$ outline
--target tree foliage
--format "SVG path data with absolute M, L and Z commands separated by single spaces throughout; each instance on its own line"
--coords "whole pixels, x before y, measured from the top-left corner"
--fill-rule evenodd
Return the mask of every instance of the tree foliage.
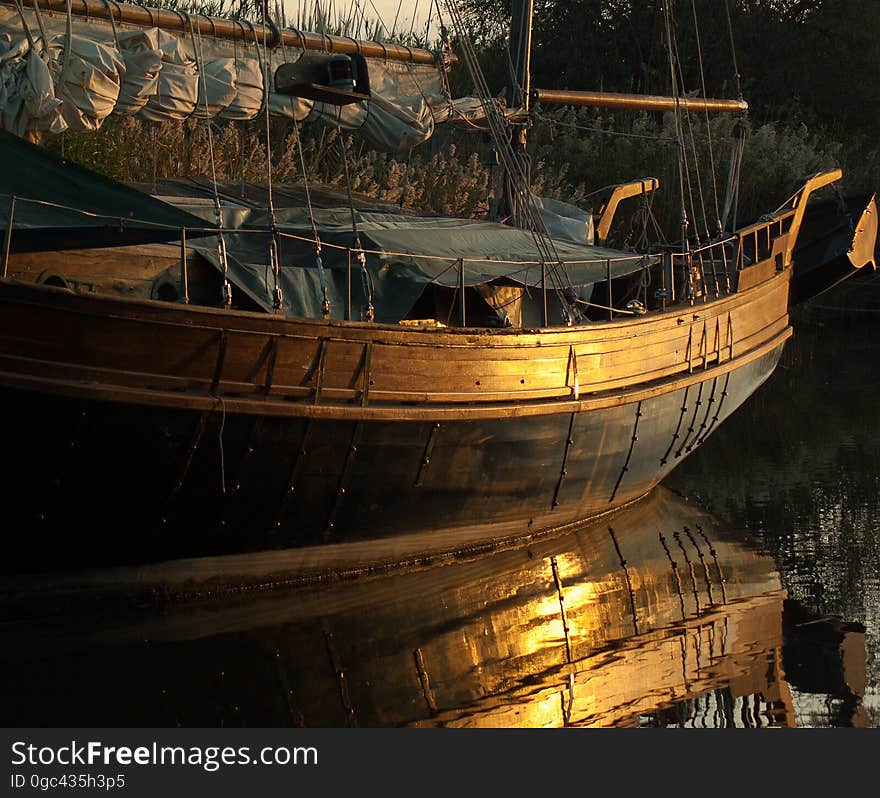
M 750 104 L 748 123 L 752 132 L 746 146 L 741 199 L 742 219 L 774 208 L 813 172 L 844 166 L 847 191 L 880 190 L 880 83 L 876 80 L 880 61 L 880 2 L 870 0 L 536 0 L 531 69 L 533 87 L 609 91 L 670 95 L 671 91 L 670 48 L 681 91 L 718 97 L 737 97 L 740 93 Z M 676 157 L 669 140 L 677 135 L 670 119 L 661 115 L 540 107 L 530 137 L 532 153 L 549 193 L 577 201 L 605 184 L 647 175 L 659 177 L 666 189 L 655 210 L 668 231 L 674 229 L 678 211 Z M 698 114 L 687 120 L 685 131 L 695 186 L 714 215 L 714 194 L 723 194 L 732 119 L 714 116 L 707 127 L 705 116 Z M 459 0 L 491 86 L 500 93 L 509 79 L 508 60 L 500 56 L 505 46 L 513 0 Z M 458 87 L 466 92 L 466 76 L 458 75 Z
M 670 4 L 672 29 L 685 89 L 700 90 L 703 73 L 708 95 L 735 97 L 737 65 L 745 95 L 759 121 L 804 117 L 819 120 L 835 132 L 877 135 L 880 130 L 880 10 L 876 0 L 679 0 Z M 536 0 L 532 67 L 533 85 L 545 87 L 669 94 L 670 82 L 664 0 Z M 509 25 L 511 0 L 459 0 L 473 36 L 487 63 L 495 58 Z M 486 72 L 504 81 L 507 76 L 493 65 Z

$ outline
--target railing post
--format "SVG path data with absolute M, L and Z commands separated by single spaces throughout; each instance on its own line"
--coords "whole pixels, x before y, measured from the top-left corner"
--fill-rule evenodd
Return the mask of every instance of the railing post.
M 548 314 L 547 292 L 546 281 L 546 264 L 542 261 L 541 268 L 541 277 L 542 299 L 542 326 L 547 327 L 549 323 Z
M 459 258 L 459 286 L 460 318 L 461 326 L 466 328 L 466 313 L 465 290 L 465 285 L 464 262 L 463 258 Z
M 666 310 L 668 296 L 667 277 L 667 260 L 669 256 L 669 252 L 662 252 L 661 255 L 662 259 L 660 272 L 661 278 L 660 303 L 661 312 Z
M 347 287 L 346 310 L 345 320 L 351 320 L 351 269 L 352 251 L 349 247 L 347 250 Z
M 688 248 L 686 256 L 683 260 L 683 271 L 686 278 L 686 291 L 688 295 L 688 301 L 692 307 L 695 303 L 695 294 L 696 292 L 694 282 L 694 252 Z
M 699 271 L 701 280 L 702 300 L 704 303 L 708 301 L 706 271 L 703 256 L 703 249 L 699 248 L 696 252 Z
M 16 196 L 13 194 L 10 199 L 10 204 L 7 229 L 5 234 L 2 265 L 2 278 L 6 278 L 8 273 L 8 264 L 11 247 L 11 243 L 14 219 L 16 200 Z
M 714 250 L 716 246 L 720 246 L 723 252 L 723 243 L 718 243 L 720 244 L 712 245 L 709 249 L 709 255 L 712 272 L 714 289 L 716 298 L 721 295 L 720 285 L 716 263 L 716 259 L 714 255 Z
M 187 253 L 186 230 L 184 227 L 181 231 L 181 295 L 183 304 L 189 304 L 188 281 L 188 270 Z
M 607 292 L 608 296 L 608 304 L 609 320 L 613 320 L 613 298 L 612 285 L 611 262 L 610 258 L 606 260 L 606 270 L 608 290 Z
M 721 245 L 722 258 L 724 269 L 725 291 L 729 295 L 731 291 L 731 286 L 730 269 L 728 261 L 728 254 L 726 245 L 727 241 L 723 241 Z

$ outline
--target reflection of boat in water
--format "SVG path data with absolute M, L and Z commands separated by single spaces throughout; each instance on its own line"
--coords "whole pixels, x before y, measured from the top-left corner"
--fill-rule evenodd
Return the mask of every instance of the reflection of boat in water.
M 662 488 L 638 505 L 560 537 L 457 563 L 331 586 L 255 594 L 231 593 L 220 600 L 167 605 L 159 609 L 75 613 L 76 617 L 37 617 L 19 602 L 6 624 L 1 669 L 3 725 L 77 725 L 538 726 L 625 726 L 639 724 L 792 725 L 792 701 L 782 666 L 784 591 L 772 560 L 712 517 Z

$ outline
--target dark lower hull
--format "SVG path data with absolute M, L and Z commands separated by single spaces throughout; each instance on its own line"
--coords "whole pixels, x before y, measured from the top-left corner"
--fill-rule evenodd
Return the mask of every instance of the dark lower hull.
M 176 410 L 79 399 L 7 389 L 0 392 L 0 407 L 7 422 L 0 478 L 6 550 L 2 568 L 6 574 L 99 567 L 257 551 L 345 544 L 427 533 L 433 543 L 420 551 L 451 549 L 456 530 L 468 529 L 469 540 L 485 540 L 556 527 L 605 512 L 641 496 L 714 431 L 775 369 L 783 344 L 764 355 L 716 377 L 709 369 L 703 382 L 628 404 L 585 412 L 462 421 L 346 421 L 315 418 L 254 416 L 227 413 L 220 402 L 213 411 Z

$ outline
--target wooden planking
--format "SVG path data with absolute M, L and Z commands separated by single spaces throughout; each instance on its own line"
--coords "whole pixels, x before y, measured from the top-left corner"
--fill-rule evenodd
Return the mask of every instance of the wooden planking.
M 569 366 L 572 351 L 578 360 L 580 391 L 588 393 L 646 383 L 714 362 L 730 348 L 729 329 L 734 330 L 734 350 L 740 354 L 777 335 L 786 325 L 788 276 L 785 272 L 756 291 L 711 303 L 625 325 L 606 323 L 538 334 L 516 333 L 503 336 L 509 346 L 497 346 L 497 335 L 428 335 L 443 344 L 429 347 L 420 331 L 391 331 L 380 326 L 345 328 L 274 318 L 274 330 L 261 330 L 267 319 L 243 313 L 216 314 L 188 308 L 154 308 L 158 303 L 110 302 L 111 315 L 103 298 L 81 296 L 49 288 L 32 289 L 31 302 L 21 302 L 20 285 L 3 284 L 0 338 L 5 354 L 18 359 L 16 368 L 63 379 L 65 366 L 71 377 L 113 383 L 115 370 L 121 385 L 136 387 L 140 373 L 143 385 L 162 388 L 245 394 L 265 389 L 272 350 L 274 359 L 270 396 L 291 397 L 315 396 L 319 383 L 323 400 L 345 401 L 362 395 L 364 346 L 371 344 L 370 401 L 431 402 L 475 402 L 526 401 L 570 395 Z M 27 358 L 53 366 L 48 372 L 27 365 Z M 306 336 L 308 328 L 325 330 L 330 335 Z
M 160 283 L 172 286 L 180 297 L 183 289 L 179 245 L 147 244 L 96 249 L 60 251 L 48 258 L 46 253 L 13 253 L 10 262 L 10 278 L 26 282 L 43 282 L 50 274 L 64 279 L 69 286 L 80 292 L 101 294 L 140 300 L 149 300 L 153 298 L 156 288 Z M 187 249 L 188 294 L 190 303 L 211 305 L 220 295 L 220 275 L 214 267 L 192 249 Z
M 380 395 L 374 403 L 372 391 L 369 405 L 285 401 L 256 394 L 248 396 L 231 394 L 222 397 L 222 407 L 229 413 L 264 414 L 276 417 L 302 416 L 320 418 L 404 421 L 418 420 L 431 421 L 518 417 L 589 411 L 638 401 L 680 389 L 716 376 L 722 376 L 779 349 L 792 334 L 791 326 L 786 326 L 782 333 L 753 349 L 712 367 L 709 371 L 685 372 L 647 384 L 606 391 L 573 400 L 569 389 L 559 389 L 551 401 L 523 401 L 523 397 L 492 396 L 490 402 L 453 404 L 455 398 L 439 394 L 430 395 L 433 403 L 419 402 L 424 396 L 420 394 Z M 0 385 L 25 390 L 113 402 L 190 410 L 218 410 L 220 398 L 204 393 L 160 390 L 149 388 L 134 388 L 112 383 L 90 382 L 70 376 L 70 369 L 66 369 L 66 375 L 36 376 L 21 370 L 7 371 L 0 370 Z M 300 388 L 302 395 L 310 394 L 310 388 Z M 352 391 L 352 398 L 357 398 L 358 391 Z
M 461 394 L 460 400 L 484 399 L 487 395 L 508 394 L 512 397 L 533 398 L 567 393 L 567 359 L 544 360 L 532 365 L 534 369 L 543 368 L 543 374 L 533 371 L 518 379 L 519 369 L 512 375 L 503 373 L 510 367 L 503 362 L 471 363 L 483 377 L 472 382 L 469 374 L 442 374 L 443 379 L 432 379 L 429 370 L 418 380 L 403 362 L 395 372 L 397 348 L 377 347 L 377 354 L 384 354 L 385 358 L 375 357 L 371 373 L 374 397 L 390 394 L 407 394 L 414 400 L 413 387 L 425 386 L 417 395 L 430 402 L 433 396 Z M 111 380 L 114 371 L 132 377 L 140 373 L 147 384 L 199 388 L 214 379 L 220 354 L 219 337 L 201 332 L 200 336 L 187 339 L 188 347 L 178 347 L 175 359 L 169 359 L 163 373 L 161 360 L 153 359 L 138 372 L 132 368 L 137 350 L 113 351 L 108 358 L 105 350 L 89 349 L 89 358 L 80 358 L 79 370 L 96 370 Z M 674 350 L 666 353 L 661 343 L 656 346 L 657 356 L 651 356 L 651 349 L 645 349 L 641 364 L 635 369 L 625 362 L 621 368 L 591 368 L 590 359 L 581 357 L 579 361 L 581 391 L 586 393 L 632 382 L 645 381 L 683 370 L 688 364 L 701 365 L 718 357 L 717 352 L 686 357 L 683 338 Z M 268 359 L 269 339 L 239 334 L 227 344 L 218 385 L 224 391 L 254 391 L 264 384 Z M 354 391 L 361 381 L 361 348 L 347 342 L 327 344 L 323 388 L 324 396 Z M 271 395 L 302 395 L 302 388 L 317 384 L 318 349 L 312 342 L 292 377 L 284 365 L 276 367 Z M 741 338 L 733 345 L 739 350 L 747 350 L 762 340 L 763 331 Z M 62 352 L 54 351 L 41 359 L 62 368 L 67 361 L 60 359 Z M 784 318 L 762 329 L 771 335 L 777 333 L 786 323 Z M 20 357 L 31 357 L 34 351 L 33 340 L 19 341 L 19 349 L 31 353 Z M 168 350 L 169 344 L 166 340 L 158 350 L 161 354 Z M 484 376 L 493 366 L 499 371 L 494 375 Z M 344 371 L 336 360 L 348 362 Z M 333 369 L 326 365 L 333 360 Z M 6 347 L 14 355 L 13 347 Z
M 767 260 L 743 269 L 739 274 L 738 290 L 743 291 L 749 289 L 772 278 L 777 272 L 777 268 L 773 261 Z
M 35 279 L 48 268 L 59 273 L 65 278 L 93 285 L 95 290 L 117 291 L 121 288 L 126 292 L 149 298 L 153 282 L 166 272 L 173 271 L 175 280 L 179 278 L 180 264 L 180 249 L 178 245 L 151 244 L 147 245 L 112 247 L 101 249 L 60 251 L 52 254 L 51 266 L 46 267 L 50 260 L 44 252 L 14 253 L 10 259 L 10 278 L 22 280 Z

